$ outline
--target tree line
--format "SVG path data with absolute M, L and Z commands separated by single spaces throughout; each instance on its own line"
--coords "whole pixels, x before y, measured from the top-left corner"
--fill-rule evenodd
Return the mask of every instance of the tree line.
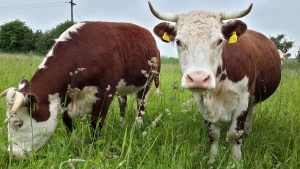
M 49 30 L 44 31 L 40 30 L 35 31 L 26 25 L 26 23 L 17 19 L 6 23 L 0 26 L 0 52 L 14 53 L 23 52 L 27 53 L 28 52 L 35 52 L 39 54 L 45 55 L 51 48 L 57 38 L 67 29 L 75 23 L 67 20 L 63 23 L 58 24 L 57 26 Z
M 44 32 L 40 30 L 32 31 L 34 30 L 27 26 L 25 22 L 23 22 L 17 19 L 6 23 L 0 26 L 0 52 L 16 53 L 17 52 L 34 52 L 43 55 L 47 53 L 54 43 L 57 38 L 67 29 L 75 23 L 68 20 L 64 22 L 59 24 L 55 27 L 51 29 Z M 269 37 L 274 43 L 282 52 L 287 53 L 293 46 L 295 42 L 286 40 L 285 35 L 280 33 L 277 37 Z M 296 59 L 300 64 L 300 50 L 296 55 Z

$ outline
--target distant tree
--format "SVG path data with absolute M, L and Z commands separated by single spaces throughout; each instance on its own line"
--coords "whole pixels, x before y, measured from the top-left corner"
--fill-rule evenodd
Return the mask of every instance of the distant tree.
M 299 64 L 300 64 L 300 46 L 296 55 L 296 59 Z
M 27 26 L 26 26 L 25 22 L 23 22 L 18 19 L 14 20 L 16 21 L 9 22 L 4 24 L 0 26 L 0 50 L 4 52 L 27 52 L 33 50 L 32 40 L 33 36 L 33 32 L 32 29 Z
M 61 23 L 51 30 L 52 35 L 55 39 L 59 37 L 63 32 L 73 25 L 74 25 L 74 22 L 68 20 L 63 23 Z
M 287 41 L 284 34 L 280 34 L 278 35 L 276 36 L 278 37 L 272 37 L 271 35 L 270 40 L 272 40 L 274 42 L 278 49 L 280 49 L 283 53 L 287 53 L 289 50 L 290 49 L 293 47 L 294 42 L 292 41 Z
M 49 51 L 55 42 L 55 38 L 56 39 L 66 30 L 75 23 L 71 21 L 69 21 L 68 20 L 63 23 L 61 23 L 54 28 L 50 29 L 52 30 L 47 30 L 41 35 L 43 36 L 39 36 L 36 42 L 36 50 L 38 53 L 45 54 Z

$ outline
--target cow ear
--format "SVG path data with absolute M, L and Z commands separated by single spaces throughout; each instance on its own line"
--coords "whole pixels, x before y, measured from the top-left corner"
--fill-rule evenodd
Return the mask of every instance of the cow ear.
M 25 98 L 24 105 L 28 106 L 33 113 L 37 111 L 38 109 L 38 101 L 37 96 L 31 93 L 30 93 L 26 95 Z
M 28 80 L 24 79 L 20 81 L 22 82 L 19 83 L 18 89 L 21 89 L 22 88 L 29 83 Z
M 222 33 L 225 39 L 229 41 L 229 43 L 236 43 L 238 38 L 239 37 L 246 32 L 247 28 L 247 25 L 243 22 L 240 20 L 232 20 L 223 24 L 222 29 Z
M 153 30 L 156 35 L 160 38 L 161 38 L 161 40 L 168 43 L 172 41 L 174 41 L 175 37 L 176 37 L 176 33 L 174 25 L 171 24 L 167 22 L 163 22 L 159 24 L 154 27 L 154 30 Z

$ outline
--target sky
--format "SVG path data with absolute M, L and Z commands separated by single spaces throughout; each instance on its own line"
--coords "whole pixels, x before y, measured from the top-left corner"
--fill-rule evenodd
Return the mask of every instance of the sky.
M 206 0 L 150 0 L 155 10 L 162 12 L 175 13 L 183 13 L 195 10 L 228 11 L 242 10 L 247 9 L 252 2 L 254 4 L 250 13 L 244 17 L 239 19 L 246 23 L 249 29 L 255 30 L 263 34 L 268 37 L 272 36 L 275 37 L 280 34 L 285 34 L 286 40 L 290 41 L 294 41 L 294 47 L 289 51 L 293 58 L 300 47 L 300 0 L 289 1 L 283 0 Z M 145 28 L 153 33 L 153 28 L 162 21 L 153 16 L 148 5 L 148 0 L 72 0 L 76 5 L 73 6 L 73 18 L 75 22 L 87 21 L 127 22 L 136 24 Z M 71 9 L 70 0 L 7 0 L 0 3 L 0 25 L 18 19 L 34 30 L 49 30 L 55 27 L 59 24 L 71 19 Z M 153 34 L 157 42 L 157 44 L 162 56 L 169 57 L 177 57 L 177 51 L 175 45 L 164 43 Z

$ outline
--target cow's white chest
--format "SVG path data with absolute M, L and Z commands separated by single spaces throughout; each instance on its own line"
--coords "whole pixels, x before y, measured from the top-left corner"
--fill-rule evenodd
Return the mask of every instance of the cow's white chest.
M 117 87 L 116 94 L 120 96 L 122 96 L 134 93 L 140 90 L 146 86 L 143 86 L 137 87 L 133 85 L 129 85 L 127 86 L 125 81 L 122 79 L 121 79 L 118 84 Z
M 198 108 L 204 119 L 210 122 L 215 124 L 219 124 L 228 123 L 232 121 L 232 119 L 238 117 L 241 113 L 247 109 L 249 101 L 248 82 L 248 78 L 244 77 L 241 81 L 235 83 L 227 79 L 218 83 L 215 89 L 211 90 L 204 94 L 194 93 L 194 96 L 197 103 Z
M 85 116 L 83 115 L 92 113 L 93 104 L 97 101 L 96 92 L 97 94 L 98 90 L 97 87 L 93 86 L 87 86 L 80 90 L 76 88 L 75 88 L 70 91 L 68 95 L 71 101 L 68 105 L 67 109 L 68 111 L 69 116 L 72 118 L 80 116 Z

